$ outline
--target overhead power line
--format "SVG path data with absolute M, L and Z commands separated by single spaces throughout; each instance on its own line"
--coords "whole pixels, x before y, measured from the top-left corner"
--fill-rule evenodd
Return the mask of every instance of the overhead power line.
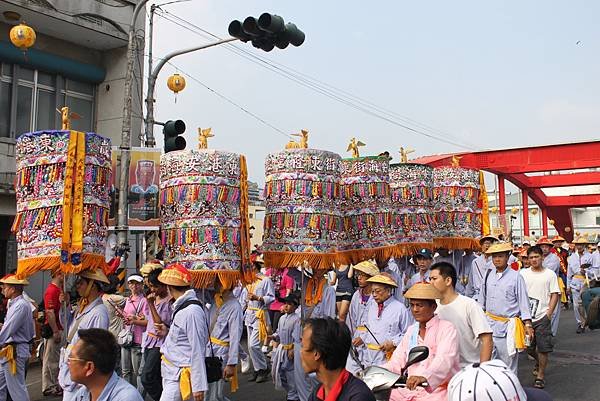
M 362 98 L 289 67 L 253 53 L 239 46 L 232 44 L 227 44 L 225 48 L 233 53 L 298 84 L 354 109 L 414 133 L 457 147 L 470 150 L 479 148 L 477 146 L 466 142 L 462 139 L 443 131 L 438 130 L 425 124 L 401 115 Z M 161 10 L 160 17 L 206 39 L 221 39 L 220 37 L 186 20 L 167 11 Z

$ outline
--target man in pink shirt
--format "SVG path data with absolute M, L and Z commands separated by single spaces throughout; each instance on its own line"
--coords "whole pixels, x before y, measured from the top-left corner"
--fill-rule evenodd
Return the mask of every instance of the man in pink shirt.
M 410 326 L 390 359 L 383 367 L 399 374 L 405 365 L 408 353 L 411 349 L 417 346 L 427 346 L 429 350 L 429 355 L 427 359 L 408 368 L 408 376 L 406 388 L 399 388 L 392 391 L 390 401 L 447 401 L 447 385 L 455 373 L 459 371 L 459 350 L 457 333 L 452 323 L 440 319 L 434 313 L 437 306 L 436 300 L 441 298 L 441 294 L 430 283 L 419 283 L 414 285 L 406 292 L 405 297 L 410 300 L 410 308 L 416 323 Z

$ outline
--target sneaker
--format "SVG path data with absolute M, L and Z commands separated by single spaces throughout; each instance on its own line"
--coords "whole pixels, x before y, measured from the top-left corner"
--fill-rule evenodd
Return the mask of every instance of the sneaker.
M 576 331 L 577 334 L 580 334 L 584 332 L 585 330 L 585 328 L 581 326 L 579 326 Z
M 248 382 L 252 382 L 257 381 L 257 379 L 259 376 L 259 371 L 254 371 L 250 378 L 249 377 Z
M 246 374 L 244 373 L 248 373 L 250 369 L 250 363 L 249 358 L 247 355 L 245 359 L 241 359 L 241 373 Z
M 266 369 L 264 369 L 259 371 L 256 381 L 256 383 L 261 383 L 265 382 L 269 380 L 269 371 Z

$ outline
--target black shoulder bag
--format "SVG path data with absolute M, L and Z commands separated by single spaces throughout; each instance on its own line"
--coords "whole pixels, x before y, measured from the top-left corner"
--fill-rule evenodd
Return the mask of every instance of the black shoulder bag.
M 211 353 L 211 357 L 205 357 L 206 373 L 208 383 L 216 382 L 223 378 L 223 371 L 222 362 L 221 358 L 214 356 L 214 352 L 212 344 L 210 340 L 210 330 L 207 323 L 208 337 L 208 341 L 210 345 Z M 185 308 L 190 305 L 198 305 L 203 307 L 202 301 L 194 300 L 186 300 L 174 311 L 173 316 L 172 323 L 173 325 L 176 313 Z

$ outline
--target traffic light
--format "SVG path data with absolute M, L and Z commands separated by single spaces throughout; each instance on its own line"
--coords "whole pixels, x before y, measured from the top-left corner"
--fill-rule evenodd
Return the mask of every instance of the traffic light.
M 228 30 L 230 35 L 244 42 L 251 41 L 253 46 L 268 52 L 275 48 L 284 49 L 290 44 L 297 47 L 303 44 L 305 39 L 305 34 L 292 23 L 285 23 L 282 17 L 268 13 L 264 13 L 257 19 L 251 16 L 246 18 L 243 23 L 237 20 L 231 22 Z
M 165 123 L 163 128 L 164 142 L 164 149 L 165 153 L 178 150 L 184 150 L 186 146 L 186 142 L 185 138 L 181 135 L 185 132 L 186 126 L 183 120 L 170 120 Z

